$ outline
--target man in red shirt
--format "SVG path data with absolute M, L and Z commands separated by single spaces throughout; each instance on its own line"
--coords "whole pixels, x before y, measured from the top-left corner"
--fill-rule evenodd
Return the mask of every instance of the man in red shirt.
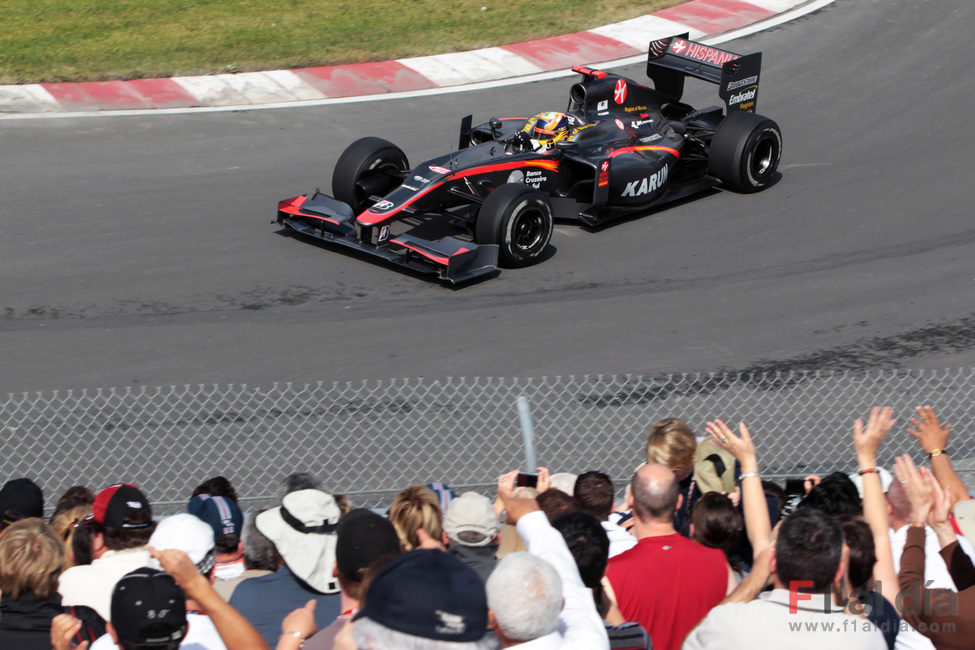
M 662 464 L 648 464 L 640 467 L 632 478 L 628 504 L 634 516 L 633 532 L 639 541 L 635 547 L 610 559 L 606 572 L 625 620 L 639 622 L 649 633 L 655 650 L 676 650 L 698 622 L 730 592 L 734 585 L 730 569 L 722 551 L 703 546 L 678 534 L 674 527 L 673 513 L 680 505 L 679 485 L 672 470 Z

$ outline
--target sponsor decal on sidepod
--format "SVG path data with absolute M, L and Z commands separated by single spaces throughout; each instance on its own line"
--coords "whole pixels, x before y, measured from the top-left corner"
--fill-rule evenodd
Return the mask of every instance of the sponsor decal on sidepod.
M 659 170 L 648 177 L 635 180 L 627 184 L 621 195 L 623 197 L 635 197 L 645 195 L 662 188 L 668 177 L 669 171 L 666 165 Z
M 531 186 L 538 190 L 541 184 L 549 179 L 544 175 L 542 171 L 527 171 L 525 175 L 525 184 Z

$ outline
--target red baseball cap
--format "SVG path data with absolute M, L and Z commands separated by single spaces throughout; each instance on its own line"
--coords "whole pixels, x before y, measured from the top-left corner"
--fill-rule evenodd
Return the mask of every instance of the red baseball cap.
M 136 486 L 129 484 L 115 484 L 102 490 L 97 494 L 92 509 L 92 514 L 86 519 L 108 527 L 132 529 L 145 528 L 151 526 L 151 508 L 145 496 Z M 145 512 L 144 521 L 137 523 L 126 523 L 125 519 Z

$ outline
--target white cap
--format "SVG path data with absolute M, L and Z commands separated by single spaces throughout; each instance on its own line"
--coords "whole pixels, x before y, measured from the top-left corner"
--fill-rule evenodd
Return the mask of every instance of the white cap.
M 212 569 L 214 561 L 214 549 L 215 545 L 213 531 L 209 525 L 197 517 L 186 513 L 182 513 L 165 518 L 159 522 L 149 540 L 148 545 L 159 551 L 173 549 L 184 551 L 205 576 Z M 162 569 L 157 560 L 152 559 L 148 565 L 153 568 Z

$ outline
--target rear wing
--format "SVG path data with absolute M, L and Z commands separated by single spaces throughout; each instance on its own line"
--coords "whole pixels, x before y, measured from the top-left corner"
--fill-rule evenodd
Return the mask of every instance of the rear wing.
M 736 110 L 754 112 L 756 107 L 761 64 L 761 51 L 744 56 L 689 40 L 688 33 L 674 36 L 650 42 L 647 64 L 647 75 L 653 81 L 655 89 L 679 101 L 683 93 L 685 77 L 690 76 L 719 85 L 719 96 L 725 103 L 729 111 Z

